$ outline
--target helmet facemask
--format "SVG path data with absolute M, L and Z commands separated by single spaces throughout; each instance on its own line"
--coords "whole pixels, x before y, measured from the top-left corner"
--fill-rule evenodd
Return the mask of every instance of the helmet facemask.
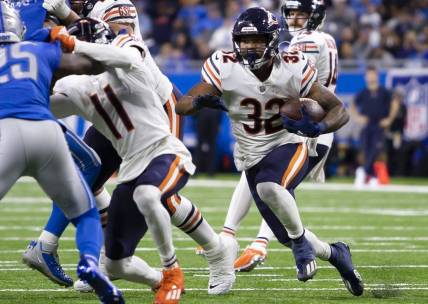
M 278 52 L 279 34 L 275 32 L 271 34 L 256 34 L 238 35 L 234 35 L 233 44 L 235 53 L 237 54 L 237 58 L 243 65 L 247 67 L 251 70 L 255 70 L 259 69 L 270 61 Z M 252 44 L 252 47 L 247 47 L 243 48 L 241 44 Z

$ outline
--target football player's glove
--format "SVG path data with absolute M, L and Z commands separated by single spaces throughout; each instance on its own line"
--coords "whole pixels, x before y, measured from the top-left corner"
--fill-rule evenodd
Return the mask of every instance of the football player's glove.
M 69 53 L 73 51 L 75 47 L 75 37 L 70 35 L 67 30 L 64 26 L 56 26 L 51 29 L 50 38 L 51 36 L 51 41 L 60 41 L 62 47 L 65 52 Z
M 294 133 L 298 135 L 312 138 L 317 137 L 325 131 L 327 127 L 325 123 L 322 122 L 318 123 L 312 121 L 304 106 L 303 106 L 301 110 L 302 114 L 302 118 L 299 120 L 295 120 L 291 119 L 284 115 L 282 117 L 283 123 L 283 127 L 289 131 L 290 133 Z
M 209 108 L 221 110 L 227 112 L 228 112 L 228 110 L 223 100 L 218 96 L 206 94 L 207 95 L 200 95 L 193 99 L 193 108 L 197 110 L 199 110 L 203 108 Z
M 51 14 L 62 20 L 67 18 L 71 11 L 71 10 L 67 5 L 65 0 L 44 0 L 42 6 Z

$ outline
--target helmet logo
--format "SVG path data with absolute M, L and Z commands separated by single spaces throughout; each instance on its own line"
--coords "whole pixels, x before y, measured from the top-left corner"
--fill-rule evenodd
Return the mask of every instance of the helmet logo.
M 120 7 L 119 8 L 119 12 L 120 16 L 127 17 L 127 16 L 131 16 L 130 8 L 127 6 L 122 6 Z
M 244 33 L 253 32 L 257 33 L 258 31 L 256 27 L 243 27 L 241 30 L 241 32 L 246 32 Z

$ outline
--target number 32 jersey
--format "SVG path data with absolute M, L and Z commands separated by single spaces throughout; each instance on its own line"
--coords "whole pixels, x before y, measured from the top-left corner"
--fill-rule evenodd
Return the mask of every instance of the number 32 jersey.
M 195 168 L 192 162 L 190 153 L 178 138 L 171 134 L 167 115 L 163 107 L 164 98 L 159 93 L 157 89 L 158 84 L 150 69 L 143 58 L 130 69 L 112 68 L 97 76 L 75 75 L 63 78 L 57 82 L 54 88 L 54 93 L 66 96 L 66 100 L 57 107 L 64 106 L 66 115 L 77 114 L 82 116 L 93 124 L 102 134 L 108 138 L 122 159 L 117 182 L 121 183 L 132 180 L 142 173 L 153 158 L 165 154 L 177 154 L 180 158 L 180 167 L 192 175 Z M 141 49 L 143 44 L 126 35 L 116 37 L 112 45 L 128 48 L 134 45 Z
M 290 133 L 282 127 L 282 122 L 279 112 L 282 105 L 288 100 L 296 101 L 300 97 L 304 97 L 309 93 L 310 89 L 317 78 L 317 71 L 301 52 L 285 52 L 275 57 L 272 71 L 268 79 L 262 82 L 252 72 L 237 61 L 233 52 L 216 51 L 212 56 L 205 61 L 202 70 L 202 77 L 204 81 L 218 89 L 222 94 L 229 111 L 229 116 L 232 122 L 232 130 L 237 141 L 234 153 L 235 165 L 239 171 L 246 170 L 257 164 L 262 158 L 275 148 L 284 144 L 291 143 L 306 142 L 306 138 Z

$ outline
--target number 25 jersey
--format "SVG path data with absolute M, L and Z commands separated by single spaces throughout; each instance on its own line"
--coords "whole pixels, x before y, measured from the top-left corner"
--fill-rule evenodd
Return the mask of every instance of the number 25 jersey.
M 234 152 L 235 165 L 239 171 L 246 170 L 257 164 L 261 159 L 276 147 L 289 143 L 306 142 L 305 138 L 290 133 L 282 127 L 282 120 L 278 110 L 289 100 L 296 102 L 299 97 L 304 97 L 308 94 L 313 83 L 317 78 L 317 71 L 301 52 L 283 53 L 275 57 L 272 71 L 268 79 L 261 82 L 252 72 L 237 61 L 234 52 L 217 51 L 205 61 L 202 70 L 202 79 L 213 86 L 222 93 L 228 109 L 228 113 L 232 123 L 232 131 L 237 141 Z

